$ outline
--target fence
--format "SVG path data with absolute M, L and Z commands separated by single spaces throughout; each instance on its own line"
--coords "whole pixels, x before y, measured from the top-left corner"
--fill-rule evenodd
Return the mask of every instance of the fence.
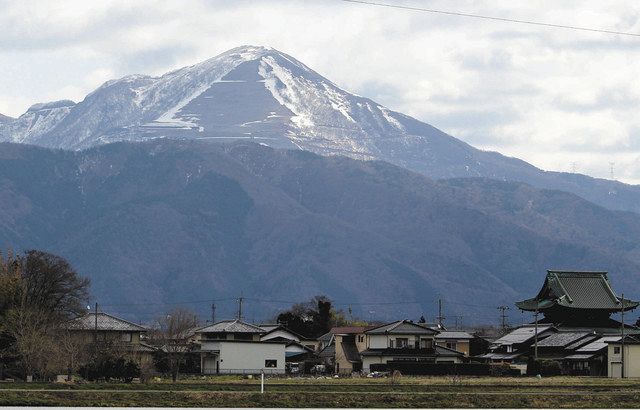
M 221 369 L 217 372 L 213 369 L 205 369 L 202 374 L 209 375 L 230 375 L 228 374 L 237 375 L 260 375 L 263 371 L 265 375 L 281 375 L 285 374 L 285 369 L 269 368 L 265 368 L 263 369 Z
M 477 376 L 505 375 L 516 376 L 520 375 L 520 371 L 516 369 L 510 369 L 503 366 L 494 366 L 489 364 L 473 363 L 428 363 L 412 362 L 390 361 L 385 364 L 370 364 L 371 371 L 393 371 L 397 370 L 406 375 L 444 375 Z

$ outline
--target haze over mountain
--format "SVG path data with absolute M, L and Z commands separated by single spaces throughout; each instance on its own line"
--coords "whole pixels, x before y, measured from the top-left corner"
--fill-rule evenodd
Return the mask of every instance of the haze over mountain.
M 520 160 L 476 149 L 423 122 L 384 107 L 369 99 L 348 93 L 292 57 L 271 48 L 245 46 L 234 49 L 196 65 L 176 70 L 159 77 L 133 75 L 107 82 L 80 102 L 62 101 L 34 105 L 19 118 L 0 121 L 0 140 L 76 150 L 117 141 L 137 141 L 163 137 L 186 139 L 209 139 L 221 141 L 247 139 L 279 148 L 301 149 L 324 155 L 343 155 L 357 159 L 381 159 L 434 178 L 482 177 L 508 181 L 522 181 L 538 187 L 558 189 L 574 193 L 607 208 L 640 212 L 640 187 L 581 175 L 543 171 Z
M 167 307 L 158 303 L 228 298 L 241 294 L 263 300 L 302 300 L 317 294 L 327 294 L 364 318 L 373 309 L 377 318 L 434 316 L 437 296 L 444 297 L 448 313 L 464 313 L 466 322 L 495 322 L 497 304 L 509 304 L 536 291 L 547 268 L 596 269 L 610 270 L 615 289 L 623 289 L 627 295 L 640 295 L 640 243 L 640 216 L 634 213 L 607 210 L 568 193 L 537 189 L 521 183 L 473 179 L 433 180 L 382 161 L 355 161 L 341 156 L 324 157 L 300 150 L 277 150 L 246 141 L 222 144 L 203 141 L 156 140 L 142 143 L 116 143 L 77 152 L 45 149 L 21 144 L 0 144 L 0 248 L 43 248 L 67 257 L 82 274 L 91 276 L 93 293 L 111 312 L 146 319 Z M 264 319 L 287 304 L 249 301 L 247 316 Z M 190 305 L 206 315 L 208 304 Z M 233 306 L 219 314 L 230 316 Z

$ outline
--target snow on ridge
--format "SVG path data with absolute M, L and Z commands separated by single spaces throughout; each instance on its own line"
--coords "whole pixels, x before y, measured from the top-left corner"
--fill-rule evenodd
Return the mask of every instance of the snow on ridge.
M 278 102 L 296 115 L 290 119 L 298 128 L 314 127 L 314 123 L 310 114 L 306 112 L 301 101 L 293 90 L 299 85 L 295 83 L 301 81 L 294 77 L 290 71 L 282 67 L 270 56 L 262 57 L 259 67 L 258 74 L 265 79 L 264 85 Z M 283 83 L 284 87 L 279 89 L 277 82 L 278 80 Z

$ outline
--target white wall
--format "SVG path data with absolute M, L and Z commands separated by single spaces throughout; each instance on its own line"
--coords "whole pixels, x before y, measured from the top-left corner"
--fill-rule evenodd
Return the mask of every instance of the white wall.
M 220 342 L 220 372 L 223 373 L 241 371 L 265 369 L 265 372 L 274 373 L 272 372 L 284 373 L 285 369 L 285 343 L 262 343 L 240 342 Z M 276 368 L 265 368 L 265 360 L 276 360 L 277 364 Z

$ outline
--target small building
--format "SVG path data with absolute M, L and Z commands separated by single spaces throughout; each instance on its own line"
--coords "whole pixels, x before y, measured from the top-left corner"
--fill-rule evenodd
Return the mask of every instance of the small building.
M 636 336 L 628 335 L 624 337 L 624 344 L 621 336 L 613 340 L 607 341 L 608 347 L 608 376 L 611 378 L 640 378 L 640 337 Z
M 278 341 L 261 341 L 260 337 L 266 332 L 260 327 L 237 320 L 226 320 L 200 328 L 196 332 L 200 346 L 198 350 L 201 356 L 201 370 L 203 374 L 258 374 L 263 371 L 268 374 L 285 374 L 285 347 L 288 342 Z
M 383 325 L 365 331 L 363 341 L 367 348 L 359 352 L 362 359 L 362 370 L 370 373 L 372 364 L 391 364 L 395 362 L 456 363 L 463 363 L 464 353 L 435 344 L 435 339 L 438 331 L 407 320 L 403 320 Z

